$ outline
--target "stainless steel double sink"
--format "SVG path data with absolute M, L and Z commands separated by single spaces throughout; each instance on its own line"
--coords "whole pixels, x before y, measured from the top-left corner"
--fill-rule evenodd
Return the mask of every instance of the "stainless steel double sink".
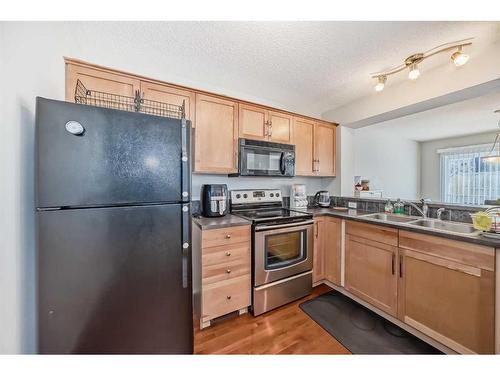
M 475 229 L 471 224 L 452 222 L 434 219 L 411 216 L 382 213 L 375 213 L 363 215 L 361 217 L 378 221 L 393 223 L 404 224 L 410 226 L 425 228 L 435 232 L 442 232 L 470 236 L 477 236 L 481 232 Z

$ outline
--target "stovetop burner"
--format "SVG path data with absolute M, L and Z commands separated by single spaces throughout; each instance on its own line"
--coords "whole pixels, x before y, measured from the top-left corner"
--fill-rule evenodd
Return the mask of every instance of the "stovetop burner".
M 247 210 L 235 211 L 234 214 L 238 215 L 247 219 L 256 221 L 270 219 L 276 219 L 297 218 L 310 216 L 309 214 L 302 212 L 294 211 L 289 209 L 283 208 L 262 208 L 260 209 L 251 209 Z
M 282 207 L 282 199 L 280 189 L 262 189 L 260 190 L 245 190 L 231 191 L 231 213 L 238 216 L 242 217 L 255 223 L 282 223 L 299 221 L 312 219 L 312 215 L 305 212 L 297 211 Z

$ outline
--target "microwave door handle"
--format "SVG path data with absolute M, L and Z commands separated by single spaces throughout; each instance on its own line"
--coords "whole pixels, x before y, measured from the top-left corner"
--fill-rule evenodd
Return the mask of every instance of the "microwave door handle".
M 280 171 L 283 176 L 285 173 L 285 153 L 283 152 L 281 152 L 280 161 Z

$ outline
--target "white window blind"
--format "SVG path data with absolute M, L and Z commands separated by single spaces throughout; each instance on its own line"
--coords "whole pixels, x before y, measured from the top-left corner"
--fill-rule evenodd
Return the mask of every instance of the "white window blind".
M 441 198 L 443 202 L 449 203 L 483 205 L 485 200 L 495 200 L 500 197 L 500 174 L 499 163 L 483 161 L 480 157 L 487 156 L 491 149 L 491 144 L 484 145 L 479 145 L 439 150 L 441 167 L 440 171 L 441 179 Z

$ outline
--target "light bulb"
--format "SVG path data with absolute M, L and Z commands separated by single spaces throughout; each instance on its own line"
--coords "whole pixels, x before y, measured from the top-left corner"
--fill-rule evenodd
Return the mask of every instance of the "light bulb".
M 462 66 L 466 64 L 469 59 L 469 55 L 466 54 L 462 52 L 462 49 L 461 45 L 458 49 L 458 51 L 454 52 L 451 57 L 452 60 L 456 66 Z
M 418 68 L 417 64 L 412 64 L 410 67 L 410 72 L 409 70 L 408 78 L 412 80 L 416 80 L 420 75 L 420 72 Z
M 375 91 L 380 92 L 384 89 L 386 80 L 387 80 L 386 76 L 379 76 L 378 78 L 378 82 L 375 87 Z

